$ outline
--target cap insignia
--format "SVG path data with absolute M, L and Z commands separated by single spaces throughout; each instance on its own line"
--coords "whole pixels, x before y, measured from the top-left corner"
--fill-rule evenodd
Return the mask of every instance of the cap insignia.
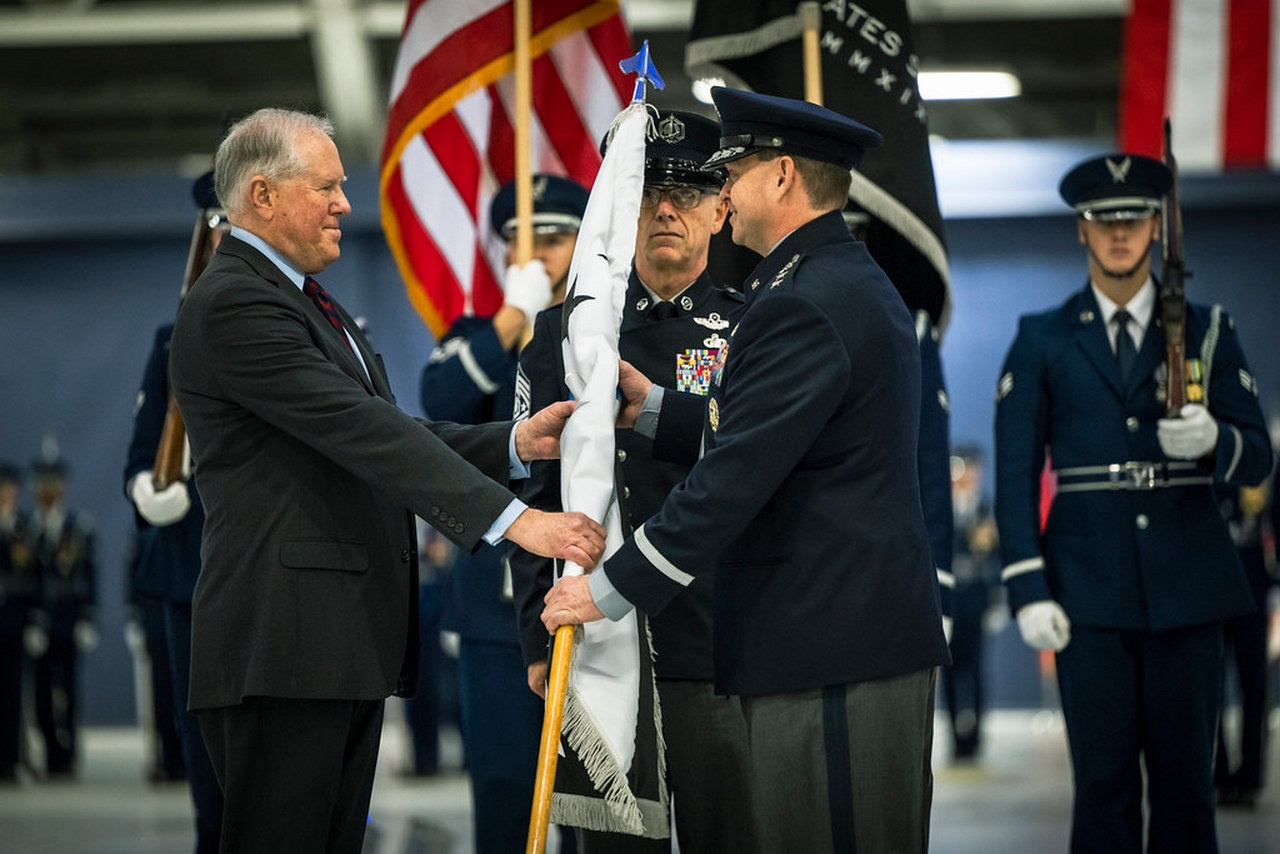
M 669 115 L 660 121 L 657 128 L 658 136 L 661 140 L 669 144 L 679 143 L 685 139 L 685 124 L 680 119 L 673 115 Z
M 1105 164 L 1112 177 L 1113 183 L 1122 184 L 1126 182 L 1127 176 L 1132 166 L 1132 159 L 1126 156 L 1124 160 L 1117 164 L 1110 158 L 1105 158 Z

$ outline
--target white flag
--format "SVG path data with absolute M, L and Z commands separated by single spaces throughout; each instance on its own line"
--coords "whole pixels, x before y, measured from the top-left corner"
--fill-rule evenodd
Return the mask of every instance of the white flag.
M 644 155 L 649 116 L 641 101 L 624 109 L 614 121 L 608 147 L 585 210 L 569 274 L 569 288 L 563 308 L 563 349 L 567 384 L 578 404 L 561 437 L 562 507 L 602 520 L 608 533 L 605 560 L 617 550 L 624 539 L 616 500 L 614 470 L 616 393 L 618 376 L 618 333 L 633 254 L 644 175 Z M 563 738 L 581 760 L 596 790 L 602 794 L 610 816 L 588 816 L 580 799 L 561 812 L 562 804 L 553 800 L 552 821 L 643 835 L 642 812 L 626 779 L 636 752 L 637 717 L 642 712 L 640 677 L 652 671 L 639 660 L 649 645 L 634 611 L 618 623 L 604 620 L 585 625 L 575 646 L 565 706 Z M 582 574 L 582 568 L 567 563 L 564 574 Z

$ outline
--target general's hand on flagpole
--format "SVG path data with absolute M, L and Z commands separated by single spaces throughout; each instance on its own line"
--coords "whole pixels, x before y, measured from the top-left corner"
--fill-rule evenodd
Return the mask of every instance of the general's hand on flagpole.
M 587 576 L 583 575 L 562 577 L 544 597 L 545 607 L 541 618 L 550 633 L 554 633 L 561 625 L 574 625 L 604 619 L 605 615 L 596 605 L 590 593 Z
M 503 533 L 503 538 L 537 555 L 563 559 L 589 570 L 598 563 L 605 549 L 606 533 L 604 527 L 582 512 L 547 512 L 527 507 Z
M 621 405 L 617 414 L 616 423 L 618 428 L 629 428 L 634 426 L 643 403 L 653 384 L 646 376 L 625 360 L 619 360 L 619 371 L 618 386 L 622 396 Z
M 560 455 L 560 437 L 566 423 L 577 403 L 572 401 L 559 401 L 546 406 L 516 426 L 516 451 L 519 458 L 523 461 L 558 459 Z

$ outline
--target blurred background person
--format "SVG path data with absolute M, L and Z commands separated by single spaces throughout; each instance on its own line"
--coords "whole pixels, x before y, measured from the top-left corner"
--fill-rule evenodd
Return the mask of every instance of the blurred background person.
M 7 461 L 0 461 L 0 783 L 17 781 L 22 757 L 24 672 L 25 668 L 24 635 L 44 636 L 44 631 L 32 625 L 33 610 L 39 596 L 39 580 L 31 549 L 29 516 L 20 505 L 22 474 L 18 467 Z
M 954 620 L 950 642 L 952 664 L 943 667 L 942 682 L 953 743 L 953 760 L 964 762 L 977 757 L 981 741 L 981 725 L 986 703 L 983 669 L 984 620 L 999 573 L 997 529 L 990 502 L 983 494 L 983 460 L 981 448 L 974 444 L 957 444 L 951 456 L 952 505 L 954 514 L 954 543 L 951 566 L 955 582 L 953 612 Z
M 81 655 L 95 649 L 99 639 L 94 623 L 96 596 L 96 537 L 91 516 L 71 509 L 67 503 L 68 474 L 66 465 L 52 453 L 32 464 L 34 507 L 32 518 L 33 552 L 40 583 L 37 623 L 47 636 L 47 649 L 29 648 L 34 668 L 34 701 L 36 720 L 44 748 L 44 773 L 50 780 L 74 777 L 79 759 L 79 665 Z

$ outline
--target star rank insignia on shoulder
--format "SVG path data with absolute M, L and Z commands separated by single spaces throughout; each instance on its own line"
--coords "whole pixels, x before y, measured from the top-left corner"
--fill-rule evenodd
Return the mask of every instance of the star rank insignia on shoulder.
M 770 285 L 771 289 L 778 287 L 785 278 L 792 268 L 802 256 L 796 254 L 781 268 Z

